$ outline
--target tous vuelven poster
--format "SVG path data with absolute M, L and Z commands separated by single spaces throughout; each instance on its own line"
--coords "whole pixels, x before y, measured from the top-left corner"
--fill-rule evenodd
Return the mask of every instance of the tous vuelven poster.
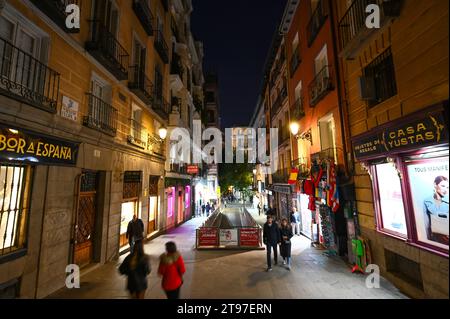
M 449 161 L 447 157 L 425 161 L 408 165 L 408 174 L 414 210 L 417 232 L 417 239 L 421 242 L 433 245 L 448 250 L 449 246 L 449 181 Z

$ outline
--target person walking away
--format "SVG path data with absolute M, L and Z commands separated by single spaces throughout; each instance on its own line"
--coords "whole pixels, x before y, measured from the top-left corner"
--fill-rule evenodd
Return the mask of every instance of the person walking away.
M 202 212 L 202 216 L 206 215 L 205 214 L 206 206 L 205 204 L 202 204 L 201 208 Z
M 137 214 L 134 214 L 132 219 L 129 223 L 127 227 L 126 237 L 128 240 L 130 248 L 130 253 L 133 253 L 134 246 L 136 241 L 143 240 L 144 225 L 141 219 L 137 218 Z
M 292 210 L 290 213 L 290 222 L 292 229 L 293 235 L 298 234 L 297 231 L 298 227 L 297 226 L 298 221 L 297 220 L 296 213 L 296 209 L 294 206 Z
M 293 236 L 292 228 L 287 219 L 283 218 L 281 222 L 280 235 L 281 236 L 280 253 L 283 258 L 283 265 L 287 265 L 287 269 L 290 270 L 291 266 L 291 239 Z
M 132 297 L 132 298 L 137 299 L 144 299 L 145 293 L 148 286 L 147 281 L 147 276 L 151 273 L 151 268 L 149 256 L 144 253 L 143 244 L 143 240 L 139 240 L 134 243 L 134 248 L 133 253 L 131 253 L 126 257 L 122 263 L 119 268 L 119 272 L 123 275 L 127 275 L 127 289 Z
M 267 221 L 264 225 L 263 230 L 263 241 L 266 246 L 267 254 L 267 272 L 272 270 L 271 258 L 271 254 L 272 248 L 274 253 L 274 264 L 277 265 L 278 254 L 277 253 L 277 246 L 280 242 L 280 233 L 278 225 L 273 221 L 273 217 L 270 215 L 267 216 Z
M 160 262 L 158 270 L 158 274 L 162 277 L 162 287 L 165 292 L 168 299 L 179 299 L 180 289 L 183 283 L 183 276 L 185 272 L 185 267 L 183 259 L 181 255 L 177 250 L 175 242 L 168 242 L 165 244 L 166 252 L 160 256 Z
M 208 218 L 210 213 L 211 207 L 211 206 L 209 202 L 206 204 L 206 215 Z
M 301 234 L 300 230 L 301 226 L 301 217 L 299 212 L 296 208 L 294 211 L 294 216 L 296 220 L 296 228 L 295 232 L 299 237 Z

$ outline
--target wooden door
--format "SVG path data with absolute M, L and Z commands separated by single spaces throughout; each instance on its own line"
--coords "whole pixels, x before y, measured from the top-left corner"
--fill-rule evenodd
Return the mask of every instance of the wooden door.
M 93 260 L 93 245 L 95 224 L 96 208 L 96 192 L 88 192 L 86 193 L 81 193 L 79 199 L 79 206 L 77 214 L 77 222 L 75 236 L 76 236 L 75 253 L 74 262 L 81 267 L 91 263 Z

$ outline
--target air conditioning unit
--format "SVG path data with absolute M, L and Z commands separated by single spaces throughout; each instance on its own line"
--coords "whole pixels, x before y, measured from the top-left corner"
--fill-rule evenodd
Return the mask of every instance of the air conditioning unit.
M 375 81 L 373 77 L 369 77 L 361 76 L 363 77 L 359 77 L 359 82 L 358 80 L 360 98 L 363 100 L 375 100 L 376 98 L 375 85 Z

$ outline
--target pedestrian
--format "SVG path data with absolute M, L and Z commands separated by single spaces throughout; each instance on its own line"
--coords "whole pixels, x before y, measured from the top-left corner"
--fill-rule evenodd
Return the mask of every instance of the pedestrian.
M 168 242 L 165 244 L 166 252 L 160 256 L 160 262 L 158 270 L 158 274 L 162 277 L 162 287 L 165 292 L 168 299 L 179 299 L 180 289 L 183 283 L 183 276 L 185 272 L 185 267 L 183 259 L 181 255 L 177 250 L 175 242 Z
M 300 230 L 301 226 L 301 217 L 299 211 L 296 209 L 295 208 L 294 215 L 296 219 L 296 232 L 297 236 L 300 236 L 301 234 Z
M 292 210 L 290 213 L 290 223 L 292 228 L 293 234 L 297 234 L 297 222 L 296 213 L 296 209 L 294 206 Z
M 206 216 L 209 217 L 210 209 L 211 211 L 211 206 L 209 202 L 206 204 L 205 210 L 206 208 Z
M 271 252 L 273 248 L 274 254 L 274 264 L 277 265 L 278 256 L 277 251 L 277 246 L 281 241 L 279 228 L 277 224 L 273 222 L 273 217 L 270 215 L 267 216 L 267 221 L 264 225 L 263 230 L 263 241 L 266 246 L 267 254 L 267 271 L 272 271 L 271 256 Z
M 151 267 L 150 263 L 149 256 L 144 253 L 143 244 L 143 240 L 139 240 L 134 243 L 134 248 L 133 252 L 128 255 L 121 264 L 119 268 L 119 272 L 123 275 L 127 275 L 127 288 L 130 293 L 131 297 L 135 299 L 144 299 L 145 293 L 148 286 L 147 283 L 147 277 L 151 271 Z
M 205 215 L 206 205 L 204 204 L 203 203 L 201 207 L 202 211 L 202 216 L 204 216 Z
M 144 225 L 141 219 L 138 218 L 136 214 L 134 214 L 132 219 L 128 224 L 127 228 L 126 237 L 128 240 L 130 248 L 130 253 L 133 253 L 134 246 L 136 241 L 143 240 Z
M 287 265 L 287 269 L 290 270 L 291 266 L 291 239 L 293 236 L 292 228 L 287 219 L 283 218 L 281 222 L 280 235 L 281 239 L 280 250 L 280 254 L 283 258 L 283 265 Z

